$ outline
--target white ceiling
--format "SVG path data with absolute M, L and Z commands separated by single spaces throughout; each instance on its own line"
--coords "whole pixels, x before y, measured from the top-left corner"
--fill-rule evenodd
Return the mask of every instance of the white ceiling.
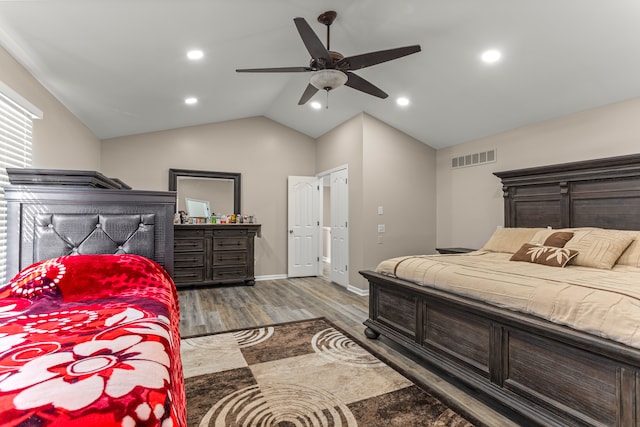
M 636 0 L 315 0 L 71 0 L 27 1 L 0 1 L 0 43 L 101 139 L 105 138 L 262 115 L 315 138 L 363 111 L 438 149 L 558 116 L 640 96 L 640 2 Z M 310 73 L 276 74 L 239 74 L 234 69 L 308 65 L 309 57 L 293 22 L 293 17 L 304 17 L 324 43 L 326 27 L 316 21 L 319 13 L 335 9 L 339 14 L 331 29 L 331 48 L 346 56 L 420 43 L 422 52 L 356 72 L 391 95 L 385 101 L 342 86 L 329 94 L 329 109 L 316 110 L 296 104 L 307 84 Z M 478 57 L 487 48 L 499 48 L 504 56 L 498 64 L 486 65 Z M 202 48 L 206 57 L 195 63 L 186 58 L 187 49 Z M 412 105 L 401 109 L 394 100 L 402 95 L 409 97 Z M 185 106 L 183 99 L 195 95 L 200 101 L 196 106 Z M 313 98 L 325 103 L 326 95 L 321 91 Z

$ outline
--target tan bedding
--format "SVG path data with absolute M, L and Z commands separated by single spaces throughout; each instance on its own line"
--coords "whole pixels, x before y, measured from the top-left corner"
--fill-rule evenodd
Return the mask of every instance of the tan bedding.
M 383 274 L 390 275 L 422 285 L 449 291 L 509 309 L 537 316 L 547 320 L 619 342 L 640 349 L 640 268 L 617 264 L 610 270 L 576 266 L 557 268 L 524 262 L 508 261 L 512 254 L 483 251 L 477 251 L 468 254 L 415 256 L 388 259 L 379 264 L 376 271 Z

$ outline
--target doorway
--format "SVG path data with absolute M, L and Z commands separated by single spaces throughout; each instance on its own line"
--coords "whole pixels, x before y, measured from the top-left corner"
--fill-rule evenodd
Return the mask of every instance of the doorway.
M 346 165 L 319 174 L 315 177 L 289 177 L 289 250 L 289 277 L 316 275 L 345 287 L 349 287 L 348 272 L 348 225 L 348 169 Z M 309 232 L 305 239 L 301 239 L 299 230 L 305 229 L 299 225 L 305 222 L 300 219 L 306 217 L 310 218 L 306 223 L 310 225 L 318 219 L 316 233 Z M 319 182 L 319 202 L 312 202 L 313 196 L 300 197 L 300 194 L 313 194 L 312 188 L 301 191 L 302 185 L 294 186 L 295 182 L 311 186 Z M 302 215 L 301 212 L 313 212 L 313 215 Z M 317 236 L 317 243 L 312 243 L 313 235 Z M 306 264 L 298 260 L 307 260 L 306 268 L 299 268 Z M 305 240 L 309 243 L 302 245 L 297 242 Z M 310 266 L 317 260 L 316 268 Z M 312 230 L 313 226 L 306 229 Z M 314 253 L 309 252 L 315 249 Z
M 341 285 L 345 287 L 349 287 L 348 271 L 348 168 L 345 166 L 324 172 L 318 175 L 323 181 L 322 203 L 323 207 L 322 212 L 322 274 L 327 280 Z

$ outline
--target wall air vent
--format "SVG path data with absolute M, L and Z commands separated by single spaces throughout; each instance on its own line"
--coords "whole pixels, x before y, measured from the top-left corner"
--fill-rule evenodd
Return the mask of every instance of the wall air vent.
M 464 167 L 475 166 L 488 163 L 492 163 L 496 162 L 496 149 L 492 149 L 487 151 L 459 156 L 453 157 L 451 160 L 451 168 L 457 168 Z

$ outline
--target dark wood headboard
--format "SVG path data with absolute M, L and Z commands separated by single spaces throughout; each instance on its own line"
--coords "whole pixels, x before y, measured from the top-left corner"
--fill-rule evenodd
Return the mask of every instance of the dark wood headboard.
M 175 192 L 163 192 L 122 189 L 97 188 L 92 186 L 16 185 L 4 187 L 7 203 L 7 279 L 11 278 L 22 269 L 35 262 L 52 257 L 77 253 L 131 253 L 143 255 L 159 263 L 171 275 L 173 268 L 173 218 L 175 211 Z
M 577 227 L 595 227 L 615 229 L 640 230 L 640 154 L 631 155 L 493 173 L 502 180 L 504 200 L 504 219 L 506 227 L 543 227 L 550 226 L 554 228 Z

